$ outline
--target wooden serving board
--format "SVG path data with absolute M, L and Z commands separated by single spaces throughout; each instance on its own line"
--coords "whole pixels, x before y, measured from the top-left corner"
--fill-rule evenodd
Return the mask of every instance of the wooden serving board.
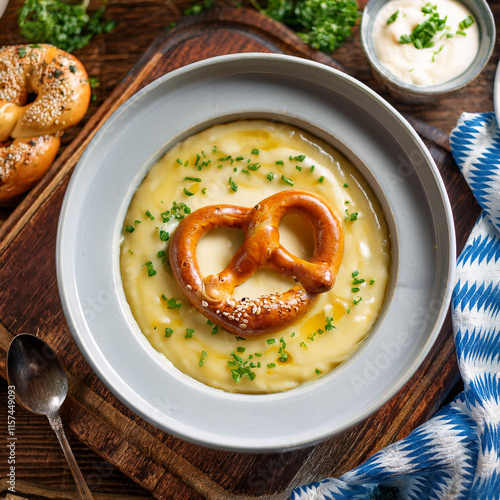
M 157 429 L 127 409 L 106 389 L 87 364 L 73 340 L 65 321 L 57 290 L 55 264 L 55 247 L 57 224 L 61 204 L 72 170 L 84 149 L 100 126 L 119 105 L 141 88 L 165 73 L 189 63 L 217 55 L 240 52 L 279 52 L 308 58 L 342 69 L 334 60 L 309 48 L 283 26 L 253 11 L 241 10 L 221 10 L 186 20 L 159 38 L 89 121 L 79 135 L 66 149 L 43 180 L 26 198 L 0 229 L 0 373 L 5 377 L 5 354 L 12 336 L 22 332 L 36 332 L 57 350 L 70 375 L 70 394 L 63 411 L 65 426 L 87 445 L 159 499 L 178 499 L 285 498 L 295 486 L 332 475 L 337 476 L 359 464 L 382 447 L 405 436 L 434 413 L 458 379 L 458 373 L 449 315 L 432 351 L 415 375 L 397 395 L 370 418 L 340 435 L 307 449 L 271 454 L 243 454 L 211 450 L 180 440 Z M 457 246 L 461 249 L 480 211 L 450 155 L 447 135 L 417 120 L 411 121 L 425 140 L 439 167 L 452 201 L 457 231 Z

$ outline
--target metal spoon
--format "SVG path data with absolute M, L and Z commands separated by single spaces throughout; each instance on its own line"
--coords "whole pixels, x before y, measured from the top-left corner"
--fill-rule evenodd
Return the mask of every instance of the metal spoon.
M 79 492 L 83 499 L 93 500 L 92 495 L 86 484 L 72 452 L 64 432 L 61 419 L 58 412 L 67 395 L 68 389 L 68 379 L 66 373 L 55 352 L 47 343 L 33 335 L 24 333 L 15 336 L 9 347 L 7 362 L 7 373 L 9 384 L 15 386 L 16 401 L 29 411 L 46 415 L 52 428 L 57 436 L 69 465 Z

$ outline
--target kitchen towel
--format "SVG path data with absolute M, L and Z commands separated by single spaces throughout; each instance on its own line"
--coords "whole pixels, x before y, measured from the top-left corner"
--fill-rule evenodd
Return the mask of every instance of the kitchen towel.
M 406 438 L 380 451 L 354 470 L 348 472 L 339 479 L 332 478 L 297 488 L 292 493 L 291 500 L 332 500 L 349 499 L 384 500 L 409 499 L 413 500 L 444 499 L 500 500 L 500 133 L 494 113 L 469 114 L 464 112 L 451 134 L 450 142 L 453 156 L 483 210 L 457 262 L 456 282 L 451 303 L 454 335 L 459 366 L 464 385 L 464 391 L 430 420 L 415 430 Z

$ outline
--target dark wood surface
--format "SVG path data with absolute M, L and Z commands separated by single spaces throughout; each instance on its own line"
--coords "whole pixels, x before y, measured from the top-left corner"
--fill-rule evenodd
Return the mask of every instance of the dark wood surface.
M 95 376 L 83 359 L 71 338 L 61 311 L 55 279 L 54 246 L 58 211 L 71 170 L 96 128 L 115 107 L 144 84 L 177 67 L 209 56 L 232 52 L 253 51 L 275 51 L 318 59 L 328 64 L 337 65 L 335 61 L 306 47 L 285 28 L 250 11 L 234 10 L 221 6 L 201 19 L 184 21 L 174 30 L 162 35 L 165 26 L 179 17 L 183 4 L 151 1 L 110 1 L 109 15 L 121 23 L 112 34 L 99 37 L 78 54 L 91 74 L 101 81 L 97 100 L 82 124 L 66 133 L 60 157 L 43 181 L 29 193 L 0 229 L 0 373 L 4 376 L 5 350 L 12 335 L 24 331 L 38 332 L 59 352 L 71 375 L 71 395 L 65 407 L 63 417 L 72 444 L 93 491 L 146 496 L 151 492 L 158 498 L 233 498 L 237 496 L 284 496 L 294 485 L 331 475 L 337 476 L 355 466 L 379 449 L 404 436 L 434 413 L 458 379 L 449 317 L 432 352 L 414 377 L 398 395 L 369 419 L 343 434 L 311 448 L 287 453 L 247 455 L 210 450 L 184 442 L 159 431 L 136 416 L 113 398 Z M 354 40 L 334 54 L 344 69 L 379 91 L 410 119 L 425 140 L 438 164 L 452 201 L 457 231 L 457 244 L 461 249 L 478 213 L 478 208 L 450 155 L 447 135 L 462 111 L 484 111 L 492 109 L 492 82 L 498 55 L 497 49 L 487 68 L 472 85 L 435 104 L 415 106 L 395 102 L 373 80 L 355 35 Z M 45 420 L 18 409 L 17 478 L 71 490 L 74 486 L 56 439 Z M 22 2 L 13 0 L 0 24 L 0 44 L 21 42 L 16 32 L 15 12 Z M 160 40 L 119 87 L 115 88 L 151 42 L 160 36 Z M 6 385 L 0 385 L 0 416 L 6 423 Z M 6 475 L 6 462 L 0 453 L 0 478 Z M 12 212 L 9 207 L 0 211 L 0 220 Z M 492 4 L 495 14 L 500 14 L 500 5 Z M 2 423 L 0 438 L 4 443 L 5 427 Z M 115 469 L 123 471 L 133 482 Z

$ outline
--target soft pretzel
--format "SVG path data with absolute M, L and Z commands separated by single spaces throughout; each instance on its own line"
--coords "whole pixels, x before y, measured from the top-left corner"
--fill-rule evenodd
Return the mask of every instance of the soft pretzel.
M 282 329 L 300 319 L 313 305 L 319 294 L 332 288 L 343 257 L 344 239 L 342 226 L 329 204 L 321 197 L 305 191 L 288 190 L 266 198 L 251 209 L 232 205 L 213 205 L 196 210 L 182 220 L 171 238 L 169 257 L 173 275 L 180 289 L 195 308 L 210 320 L 236 335 L 245 337 L 256 336 Z M 226 268 L 217 275 L 202 277 L 196 257 L 196 247 L 203 235 L 217 227 L 237 228 L 244 231 L 245 240 Z M 283 216 L 294 213 L 302 216 L 312 225 L 316 248 L 309 262 L 292 255 L 280 245 L 278 226 Z M 235 288 L 251 277 L 258 268 L 264 266 L 294 278 L 297 284 L 285 292 L 238 300 L 232 296 Z
M 84 115 L 89 105 L 91 92 L 87 74 L 81 62 L 70 54 L 53 46 L 52 45 L 19 45 L 0 48 L 0 143 L 10 139 L 25 138 L 56 133 L 78 123 Z M 33 102 L 26 104 L 30 94 L 37 94 Z
M 52 163 L 57 153 L 60 143 L 60 138 L 53 135 L 45 135 L 43 136 L 26 139 L 16 139 L 10 144 L 4 144 L 0 143 L 0 202 L 3 202 L 21 194 L 31 188 L 41 176 L 45 173 Z

